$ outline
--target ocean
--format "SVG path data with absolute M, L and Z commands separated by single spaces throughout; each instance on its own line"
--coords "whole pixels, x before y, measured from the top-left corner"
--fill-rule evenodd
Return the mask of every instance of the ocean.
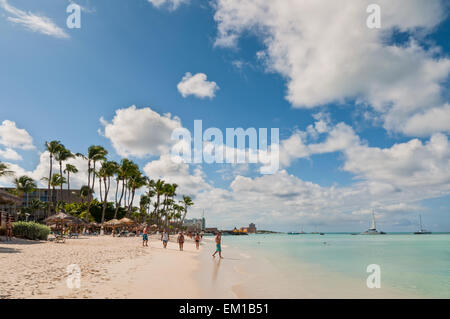
M 235 268 L 255 275 L 252 285 L 256 286 L 258 281 L 279 281 L 279 291 L 275 291 L 267 297 L 295 296 L 295 290 L 302 284 L 304 290 L 309 291 L 309 286 L 321 286 L 312 297 L 319 297 L 326 291 L 325 297 L 340 298 L 339 291 L 347 291 L 349 296 L 371 297 L 371 294 L 364 295 L 364 291 L 382 291 L 375 297 L 450 298 L 450 234 L 415 235 L 411 234 L 392 234 L 372 236 L 354 235 L 347 233 L 333 233 L 324 235 L 314 234 L 289 235 L 285 234 L 260 234 L 245 236 L 223 236 L 223 253 L 226 261 L 227 256 L 231 256 L 230 261 L 237 263 Z M 367 272 L 367 267 L 374 264 L 379 266 L 381 289 L 367 287 L 366 280 L 371 273 Z M 266 296 L 262 285 L 261 296 Z M 292 291 L 291 296 L 285 291 Z

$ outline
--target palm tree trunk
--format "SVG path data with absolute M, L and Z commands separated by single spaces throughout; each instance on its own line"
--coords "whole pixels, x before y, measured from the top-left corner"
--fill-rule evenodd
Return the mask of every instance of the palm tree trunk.
M 181 221 L 181 225 L 180 225 L 181 227 L 187 214 L 187 206 L 185 205 L 184 213 L 182 218 Z
M 116 205 L 114 217 L 115 219 L 117 216 L 118 210 L 121 204 L 122 199 L 124 194 L 125 182 L 125 180 L 122 180 L 122 188 L 121 195 L 119 200 L 118 205 Z
M 132 191 L 132 195 L 131 200 L 128 207 L 128 216 L 132 215 L 131 214 L 131 211 L 134 198 L 135 194 L 135 190 L 133 187 Z
M 47 192 L 48 199 L 48 203 L 50 203 L 52 200 L 52 194 L 51 190 L 50 185 L 52 174 L 52 159 L 53 157 L 51 153 L 50 154 L 50 168 L 49 172 L 48 189 L 48 194 Z M 51 209 L 51 205 L 49 204 L 47 210 L 47 217 L 50 216 Z
M 63 183 L 61 183 L 60 188 L 60 201 L 63 201 Z M 61 178 L 63 178 L 62 165 L 62 161 L 59 161 L 60 170 L 60 174 Z
M 88 197 L 89 197 L 88 204 L 86 214 L 85 221 L 88 222 L 89 222 L 89 213 L 91 202 L 91 198 L 90 196 L 89 198 L 91 192 L 90 183 L 90 176 L 91 168 L 90 170 L 91 165 L 91 161 L 89 158 L 88 163 L 88 192 L 89 190 Z
M 103 180 L 105 189 L 105 196 L 103 202 L 102 213 L 101 224 L 103 228 L 105 214 L 106 210 L 107 202 L 107 197 L 109 189 L 109 186 L 107 190 L 106 178 L 106 176 Z
M 101 177 L 99 177 L 99 188 L 100 198 L 103 198 L 102 193 L 102 188 Z
M 67 171 L 67 182 L 68 198 L 68 202 L 70 202 L 70 194 L 71 196 L 70 191 L 70 173 L 71 172 Z

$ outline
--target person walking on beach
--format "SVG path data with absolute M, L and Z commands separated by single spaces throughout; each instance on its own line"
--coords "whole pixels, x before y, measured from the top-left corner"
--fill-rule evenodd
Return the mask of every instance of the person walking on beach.
M 177 239 L 178 243 L 179 243 L 179 247 L 180 251 L 183 251 L 184 239 L 184 237 L 183 232 L 180 232 Z
M 149 247 L 148 246 L 148 227 L 146 226 L 143 231 L 143 246 Z
M 167 244 L 169 240 L 169 235 L 167 231 L 165 230 L 164 230 L 162 235 L 163 247 L 166 248 L 167 248 Z
M 218 232 L 215 239 L 216 245 L 216 250 L 214 254 L 211 256 L 215 257 L 216 253 L 219 253 L 219 257 L 222 259 L 223 258 L 221 254 L 221 234 L 222 233 Z
M 12 224 L 10 219 L 8 217 L 7 221 L 6 230 L 6 241 L 10 240 L 11 242 L 12 240 Z
M 195 238 L 196 248 L 198 251 L 199 247 L 200 237 L 198 233 L 196 233 Z

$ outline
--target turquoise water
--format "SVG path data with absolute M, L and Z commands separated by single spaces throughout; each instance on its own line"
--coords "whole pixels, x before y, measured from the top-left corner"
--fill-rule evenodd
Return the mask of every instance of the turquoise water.
M 280 272 L 297 263 L 306 264 L 363 281 L 364 283 L 368 275 L 365 268 L 371 264 L 378 264 L 381 269 L 381 282 L 384 287 L 388 286 L 395 291 L 418 297 L 445 298 L 450 298 L 450 234 L 415 235 L 411 234 L 397 234 L 374 236 L 366 236 L 346 234 L 327 234 L 322 236 L 317 234 L 291 235 L 282 234 L 272 234 L 268 235 L 230 236 L 223 236 L 223 245 L 266 256 L 275 262 L 280 260 L 284 262 L 279 266 Z

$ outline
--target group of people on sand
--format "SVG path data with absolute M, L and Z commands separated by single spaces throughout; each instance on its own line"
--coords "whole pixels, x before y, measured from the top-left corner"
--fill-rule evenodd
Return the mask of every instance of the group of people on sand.
M 169 240 L 169 234 L 165 228 L 164 230 L 161 234 L 161 240 L 163 243 L 163 247 L 167 249 L 167 244 Z M 179 246 L 180 251 L 183 251 L 184 241 L 185 243 L 185 238 L 183 232 L 179 232 L 177 239 Z M 143 231 L 143 245 L 144 247 L 148 247 L 148 227 L 145 227 Z M 196 233 L 194 237 L 195 245 L 196 243 L 196 248 L 199 249 L 200 241 L 202 239 L 202 235 L 198 233 Z M 189 237 L 193 238 L 192 234 L 189 234 Z
M 214 257 L 218 253 L 220 258 L 223 258 L 221 252 L 221 234 L 219 231 L 216 235 L 215 240 L 216 246 L 216 250 L 212 256 Z M 196 249 L 199 249 L 200 241 L 203 236 L 198 233 L 193 234 L 189 233 L 188 236 L 195 241 Z M 164 248 L 167 248 L 167 244 L 169 240 L 169 234 L 165 228 L 161 235 L 161 239 Z M 179 246 L 180 251 L 183 251 L 183 248 L 185 240 L 184 234 L 183 232 L 179 232 L 177 239 Z M 143 247 L 148 247 L 148 227 L 145 227 L 143 231 Z

